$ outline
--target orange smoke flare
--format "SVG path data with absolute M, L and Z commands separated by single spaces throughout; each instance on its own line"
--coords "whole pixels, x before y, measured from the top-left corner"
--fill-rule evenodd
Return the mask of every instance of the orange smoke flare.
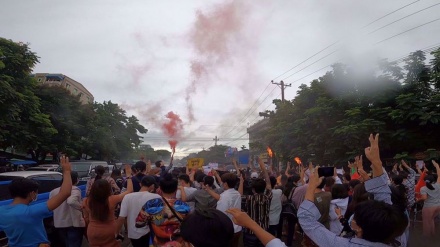
M 271 148 L 269 147 L 267 147 L 267 151 L 269 156 L 272 157 L 273 157 L 273 152 Z
M 300 158 L 299 157 L 295 157 L 294 159 L 298 165 L 302 164 L 302 162 Z

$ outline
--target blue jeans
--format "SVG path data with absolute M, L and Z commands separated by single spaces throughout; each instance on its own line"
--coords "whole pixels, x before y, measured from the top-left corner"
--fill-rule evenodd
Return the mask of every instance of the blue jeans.
M 81 247 L 83 239 L 85 228 L 81 227 L 69 227 L 65 228 L 57 228 L 57 230 L 61 239 L 64 243 L 66 247 Z

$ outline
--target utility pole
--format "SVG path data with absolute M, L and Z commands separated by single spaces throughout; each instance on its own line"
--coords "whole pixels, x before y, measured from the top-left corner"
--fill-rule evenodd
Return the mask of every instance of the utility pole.
M 282 81 L 279 82 L 281 83 L 277 83 L 272 80 L 272 82 L 271 80 L 272 84 L 278 85 L 281 89 L 282 102 L 283 100 L 283 103 L 285 99 L 284 95 L 284 91 L 286 87 L 291 87 L 291 82 L 290 84 L 286 84 Z
M 213 139 L 215 142 L 215 146 L 217 146 L 217 143 L 220 139 L 219 140 L 217 136 L 216 135 L 214 139 Z

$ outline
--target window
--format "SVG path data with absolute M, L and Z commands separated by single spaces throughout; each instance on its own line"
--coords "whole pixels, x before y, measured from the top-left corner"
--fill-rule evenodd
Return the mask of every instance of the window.
M 76 87 L 74 90 L 75 95 L 76 94 L 78 93 L 78 89 Z
M 70 84 L 66 84 L 66 89 L 69 89 L 70 88 Z
M 38 78 L 38 80 L 36 81 L 41 82 L 42 80 L 42 78 Z
M 83 94 L 84 93 L 79 93 L 79 97 L 82 98 Z

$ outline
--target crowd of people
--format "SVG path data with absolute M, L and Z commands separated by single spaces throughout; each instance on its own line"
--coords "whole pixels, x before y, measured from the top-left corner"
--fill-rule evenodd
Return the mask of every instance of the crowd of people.
M 387 172 L 382 163 L 379 153 L 379 135 L 369 135 L 370 146 L 365 149 L 365 155 L 371 166 L 365 170 L 362 156 L 358 156 L 342 170 L 334 168 L 332 174 L 326 174 L 323 167 L 315 166 L 311 163 L 306 167 L 301 164 L 292 168 L 289 163 L 285 171 L 277 172 L 267 168 L 262 159 L 258 160 L 258 168 L 240 169 L 234 161 L 235 171 L 212 171 L 208 174 L 194 168 L 180 172 L 177 168 L 171 172 L 172 163 L 167 167 L 162 160 L 155 163 L 140 161 L 133 166 L 125 165 L 123 178 L 120 171 L 114 171 L 112 176 L 104 176 L 104 168 L 96 167 L 96 177 L 88 181 L 85 198 L 81 198 L 81 191 L 75 186 L 78 182 L 78 174 L 72 171 L 67 157 L 62 158 L 63 181 L 61 187 L 52 191 L 47 203 L 32 204 L 38 194 L 38 183 L 25 178 L 13 180 L 9 188 L 14 199 L 11 204 L 0 208 L 0 229 L 4 230 L 9 240 L 9 246 L 50 246 L 42 220 L 53 213 L 56 230 L 66 246 L 80 247 L 85 236 L 90 246 L 121 246 L 121 238 L 128 237 L 132 246 L 176 246 L 189 247 L 258 246 L 277 247 L 292 246 L 294 239 L 302 239 L 301 246 L 407 246 L 409 237 L 410 212 L 422 205 L 423 233 L 427 238 L 435 234 L 435 218 L 440 215 L 440 166 L 432 160 L 434 170 L 429 171 L 426 167 L 412 166 L 403 160 Z M 416 183 L 417 172 L 421 176 Z

